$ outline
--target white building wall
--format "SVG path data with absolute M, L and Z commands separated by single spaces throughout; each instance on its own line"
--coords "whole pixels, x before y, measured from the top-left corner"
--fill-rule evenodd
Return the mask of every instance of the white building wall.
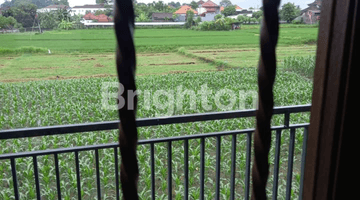
M 55 11 L 59 8 L 40 8 L 42 9 L 37 9 L 37 12 L 40 13 L 48 12 L 53 11 Z
M 199 13 L 197 14 L 200 15 L 205 12 L 206 12 L 206 9 L 201 7 L 202 8 L 198 8 L 195 10 Z
M 74 9 L 75 8 L 71 9 L 71 15 L 85 15 L 88 10 L 92 12 L 93 13 L 94 13 L 98 10 L 106 11 L 105 10 L 107 9 L 105 8 L 76 8 Z
M 205 14 L 205 17 L 201 17 L 202 22 L 205 21 L 212 21 L 216 18 L 214 17 L 219 13 L 209 13 Z

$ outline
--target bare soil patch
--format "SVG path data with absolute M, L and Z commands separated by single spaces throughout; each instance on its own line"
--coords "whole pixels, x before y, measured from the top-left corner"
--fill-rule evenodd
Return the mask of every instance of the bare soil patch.
M 96 67 L 105 67 L 105 66 L 99 63 L 97 63 L 93 66 Z
M 92 60 L 96 60 L 96 59 L 92 57 L 93 58 L 80 59 L 80 61 L 87 61 Z
M 75 76 L 67 77 L 55 76 L 44 78 L 36 78 L 18 79 L 10 79 L 0 80 L 0 82 L 4 82 L 8 83 L 13 82 L 24 82 L 31 81 L 48 80 L 60 80 L 73 79 L 90 78 L 98 78 L 111 77 L 115 77 L 118 75 L 102 74 L 96 74 L 98 75 L 86 76 Z
M 38 68 L 23 68 L 20 70 L 27 70 L 25 71 L 30 70 L 36 70 L 40 69 L 44 70 L 57 69 L 72 69 L 81 68 L 79 67 L 40 67 Z
M 20 70 L 32 70 L 45 69 L 58 69 L 61 67 L 40 67 L 38 68 L 23 68 Z
M 137 54 L 136 56 L 142 57 L 145 56 L 160 56 L 171 55 L 169 54 L 164 53 L 162 54 Z
M 149 64 L 150 66 L 165 65 L 188 65 L 197 64 L 194 62 L 186 62 L 184 63 L 169 63 L 155 64 Z
M 220 50 L 204 51 L 195 51 L 192 53 L 212 53 L 227 52 L 241 52 L 252 51 L 256 51 L 256 49 L 243 49 L 241 50 Z

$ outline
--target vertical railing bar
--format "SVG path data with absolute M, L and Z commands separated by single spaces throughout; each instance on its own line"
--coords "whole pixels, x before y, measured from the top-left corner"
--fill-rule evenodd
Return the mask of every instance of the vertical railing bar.
M 172 198 L 172 142 L 170 141 L 168 141 L 168 199 L 171 200 Z
M 290 119 L 290 114 L 287 110 L 285 113 L 285 117 L 284 122 L 285 127 L 289 127 Z
M 216 154 L 216 188 L 215 199 L 220 199 L 220 170 L 221 154 L 221 136 L 217 136 Z
M 292 180 L 293 162 L 294 151 L 295 135 L 295 130 L 293 127 L 290 132 L 290 142 L 289 146 L 288 163 L 288 170 L 287 177 L 286 194 L 286 200 L 290 200 L 291 196 L 291 190 Z
M 232 142 L 231 159 L 231 175 L 230 192 L 230 199 L 233 200 L 235 199 L 235 180 L 236 162 L 236 134 L 233 134 L 232 137 Z
M 204 200 L 204 189 L 205 185 L 204 181 L 205 179 L 204 175 L 205 169 L 205 138 L 201 138 L 200 151 L 200 199 L 203 200 Z
M 77 184 L 78 196 L 78 200 L 81 200 L 81 188 L 80 175 L 80 171 L 79 160 L 78 151 L 75 151 L 75 156 L 76 168 Z
M 305 168 L 305 164 L 307 149 L 308 132 L 308 127 L 306 127 L 304 128 L 303 139 L 303 146 L 302 150 L 301 167 L 301 174 L 300 185 L 299 196 L 299 200 L 302 200 L 303 187 L 304 175 Z
M 151 156 L 151 196 L 152 200 L 155 200 L 155 166 L 154 149 L 154 143 L 152 143 L 150 144 Z
M 11 164 L 12 174 L 13 180 L 14 192 L 15 200 L 19 200 L 18 184 L 17 180 L 16 167 L 15 158 L 11 158 L 10 161 L 11 159 Z
M 275 153 L 274 170 L 273 190 L 272 199 L 275 200 L 277 199 L 278 190 L 278 186 L 279 170 L 280 153 L 281 139 L 281 130 L 277 130 L 276 132 L 276 136 Z
M 245 199 L 247 200 L 249 199 L 250 189 L 250 170 L 251 152 L 251 148 L 252 132 L 248 132 L 250 133 L 247 133 L 247 138 L 246 161 L 246 166 L 245 183 Z
M 99 161 L 99 154 L 98 149 L 95 149 L 95 153 L 96 165 L 96 171 L 97 187 L 97 196 L 99 200 L 101 200 L 101 189 L 100 176 Z
M 58 154 L 56 152 L 54 155 L 55 166 L 56 178 L 57 189 L 58 199 L 61 200 L 61 194 L 60 179 L 59 164 L 58 158 Z
M 184 142 L 184 191 L 185 189 L 184 194 L 184 200 L 188 200 L 188 142 L 187 138 Z
M 114 149 L 115 165 L 115 176 L 116 192 L 116 200 L 120 200 L 120 194 L 119 179 L 119 174 L 118 167 L 119 169 L 118 156 L 118 147 L 115 147 Z
M 35 179 L 36 192 L 37 196 L 37 200 L 41 200 L 40 186 L 39 179 L 38 169 L 37 158 L 36 156 L 33 156 L 34 173 Z

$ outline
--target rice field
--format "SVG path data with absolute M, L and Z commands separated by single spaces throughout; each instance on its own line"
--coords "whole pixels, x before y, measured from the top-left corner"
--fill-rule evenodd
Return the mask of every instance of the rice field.
M 258 25 L 253 29 L 247 29 L 235 31 L 195 31 L 183 29 L 136 29 L 134 37 L 137 53 L 153 53 L 176 52 L 178 48 L 182 46 L 194 49 L 225 48 L 234 47 L 258 47 L 259 41 L 259 33 L 260 27 Z M 113 29 L 88 29 L 84 30 L 58 31 L 51 31 L 36 35 L 27 33 L 11 34 L 4 34 L 0 35 L 0 54 L 7 53 L 14 49 L 31 46 L 34 47 L 49 49 L 54 53 L 87 53 L 114 52 L 116 47 L 115 35 Z M 314 43 L 317 38 L 318 28 L 284 28 L 280 29 L 279 42 L 279 46 L 300 45 L 306 43 Z
M 21 83 L 4 83 L 0 84 L 1 100 L 0 121 L 1 129 L 81 123 L 114 120 L 118 118 L 116 111 L 105 110 L 100 108 L 102 99 L 101 90 L 103 82 L 116 81 L 116 78 L 90 78 L 67 80 L 27 82 Z M 215 91 L 226 88 L 236 91 L 242 90 L 246 91 L 257 90 L 256 68 L 243 68 L 218 72 L 206 72 L 138 77 L 137 84 L 139 89 L 152 91 L 160 89 L 167 90 L 175 90 L 180 84 L 185 89 L 199 90 L 203 84 L 207 84 L 213 92 L 209 99 L 214 99 Z M 95 144 L 103 144 L 117 141 L 117 131 L 103 131 L 87 133 L 1 141 L 1 153 L 28 151 Z M 223 120 L 139 128 L 139 139 L 145 139 L 167 137 L 230 130 L 253 128 L 255 122 L 254 118 Z M 275 106 L 307 104 L 311 102 L 312 82 L 296 73 L 279 70 L 275 87 Z M 96 194 L 96 184 L 93 152 L 79 152 L 83 199 L 88 199 Z M 76 195 L 76 179 L 74 159 L 74 154 L 63 154 L 59 157 L 60 163 L 61 183 L 64 199 L 74 199 Z M 114 199 L 114 159 L 112 149 L 100 151 L 100 159 L 101 181 L 104 199 Z M 52 156 L 42 156 L 38 158 L 42 194 L 44 199 L 56 199 L 56 190 L 53 160 Z M 156 156 L 156 190 L 157 198 L 162 199 L 167 198 L 167 148 L 166 144 L 156 144 L 155 148 Z M 23 174 L 18 177 L 21 194 L 21 199 L 32 199 L 36 198 L 33 175 L 32 158 L 17 159 L 17 170 Z M 183 142 L 173 142 L 173 199 L 181 199 L 183 195 Z M 139 192 L 141 199 L 150 199 L 150 167 L 149 146 L 138 146 L 138 152 L 140 171 Z M 190 182 L 189 189 L 192 199 L 197 199 L 199 192 L 199 141 L 195 140 L 189 142 L 189 168 Z M 222 139 L 221 186 L 221 199 L 228 199 L 230 184 L 230 157 L 231 137 L 226 137 Z M 215 164 L 215 140 L 206 140 L 205 164 L 206 182 L 206 198 L 211 200 L 214 196 L 214 191 L 212 187 L 215 180 L 214 168 Z M 238 136 L 237 145 L 237 171 L 236 194 L 238 199 L 244 194 L 245 152 L 246 143 L 245 136 Z M 9 161 L 0 161 L 0 175 L 1 199 L 11 199 L 12 193 L 12 182 Z M 279 197 L 283 197 L 285 193 L 286 170 L 287 166 L 288 132 L 284 132 L 282 140 Z M 302 133 L 297 131 L 296 137 L 293 188 L 293 198 L 298 195 Z M 138 117 L 141 118 L 168 115 L 168 111 L 152 107 L 149 111 L 143 103 L 144 99 L 140 95 Z M 208 112 L 202 109 L 199 101 L 196 110 L 190 110 L 189 99 L 185 97 L 183 110 L 174 109 L 173 115 Z M 294 114 L 291 118 L 291 123 L 302 123 L 309 122 L 309 114 Z M 279 125 L 283 123 L 283 116 L 274 116 L 273 125 Z M 252 100 L 250 96 L 246 101 L 246 108 L 252 108 Z M 209 111 L 222 111 L 216 108 L 215 102 L 210 101 L 213 109 Z M 272 148 L 270 157 L 274 157 L 274 149 Z M 271 190 L 271 176 L 268 188 Z M 237 104 L 228 110 L 236 109 Z
M 113 30 L 75 30 L 46 32 L 40 35 L 26 34 L 0 35 L 0 130 L 18 128 L 47 126 L 117 120 L 119 115 L 116 111 L 103 109 L 103 84 L 110 82 L 117 82 L 114 57 L 115 41 Z M 178 29 L 161 29 L 157 30 L 139 29 L 135 31 L 135 40 L 137 52 L 137 89 L 144 91 L 177 91 L 180 85 L 183 90 L 201 91 L 202 86 L 207 85 L 211 92 L 208 98 L 211 109 L 204 109 L 198 92 L 196 96 L 195 110 L 190 105 L 191 100 L 189 96 L 184 96 L 182 109 L 177 108 L 178 101 L 175 97 L 173 104 L 169 95 L 159 99 L 163 106 L 147 105 L 145 95 L 139 95 L 138 118 L 142 118 L 244 109 L 254 108 L 254 98 L 250 96 L 241 100 L 237 99 L 234 106 L 223 109 L 218 107 L 215 100 L 216 92 L 223 89 L 233 90 L 237 96 L 241 92 L 257 92 L 257 74 L 259 26 L 239 31 L 217 32 L 200 32 Z M 311 73 L 313 66 L 310 58 L 315 55 L 316 46 L 305 44 L 316 42 L 317 28 L 294 28 L 290 26 L 281 30 L 277 57 L 279 66 L 274 88 L 275 106 L 303 105 L 311 103 L 312 83 L 307 74 Z M 0 140 L 0 154 L 110 143 L 118 141 L 118 131 L 114 130 L 22 139 Z M 160 138 L 232 130 L 255 128 L 255 118 L 247 118 L 178 124 L 139 128 L 139 139 Z M 59 164 L 61 176 L 61 187 L 63 199 L 77 199 L 77 186 L 74 153 L 59 154 Z M 79 152 L 82 193 L 82 199 L 92 199 L 96 197 L 95 152 Z M 111 149 L 99 150 L 102 199 L 115 199 L 114 151 Z M 38 156 L 38 162 L 42 199 L 57 199 L 54 160 L 53 156 Z M 18 158 L 16 162 L 20 195 L 20 199 L 36 199 L 33 163 L 32 158 Z M 183 141 L 172 142 L 172 198 L 183 199 L 184 155 Z M 156 199 L 167 199 L 167 143 L 155 144 L 155 155 Z M 200 149 L 199 140 L 189 140 L 189 191 L 190 199 L 198 199 L 200 194 L 199 187 Z M 216 138 L 206 139 L 205 150 L 205 199 L 214 199 L 216 148 Z M 141 199 L 151 199 L 150 158 L 149 145 L 140 145 L 138 149 L 138 158 L 140 170 L 139 193 Z M 231 135 L 221 139 L 221 199 L 229 199 L 230 193 Z M 246 153 L 246 135 L 238 135 L 237 140 L 235 195 L 237 200 L 244 196 Z M 285 199 L 289 137 L 289 131 L 283 131 L 281 142 L 278 199 Z M 0 159 L 0 200 L 14 199 L 13 194 L 10 161 Z M 296 199 L 299 194 L 300 172 L 300 160 L 302 148 L 302 130 L 296 130 L 294 165 L 291 196 Z M 270 174 L 267 189 L 270 198 L 272 193 L 275 133 L 269 157 L 270 165 Z M 291 115 L 290 124 L 309 123 L 309 113 Z M 272 125 L 284 124 L 284 116 L 273 116 Z M 225 104 L 229 103 L 229 96 L 224 94 L 219 101 Z M 51 55 L 47 53 L 46 49 L 51 49 Z M 115 99 L 109 103 L 115 105 Z M 115 93 L 116 88 L 110 90 Z

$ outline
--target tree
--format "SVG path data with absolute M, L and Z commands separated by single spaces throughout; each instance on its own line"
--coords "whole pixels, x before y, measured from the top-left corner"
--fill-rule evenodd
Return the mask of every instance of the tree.
M 199 7 L 198 6 L 197 2 L 193 1 L 190 3 L 191 8 L 195 10 Z
M 141 13 L 138 17 L 135 18 L 135 21 L 138 22 L 146 22 L 150 21 L 146 14 L 145 13 Z
M 57 16 L 57 12 L 46 12 L 42 13 L 39 13 L 38 15 L 38 19 L 41 27 L 44 28 L 48 28 L 52 29 L 58 27 L 59 22 L 58 21 L 59 17 Z
M 73 27 L 73 22 L 68 21 L 66 20 L 62 20 L 58 26 L 59 28 L 68 30 L 69 29 Z
M 198 16 L 195 21 L 196 25 L 199 25 L 201 21 L 202 21 L 200 16 Z
M 246 17 L 242 15 L 239 15 L 237 18 L 238 21 L 242 23 L 244 23 L 246 19 Z
M 186 17 L 185 28 L 191 28 L 192 24 L 193 26 L 194 20 L 194 12 L 190 10 L 189 9 L 186 13 Z
M 96 16 L 100 15 L 101 14 L 106 14 L 106 11 L 101 10 L 97 10 L 94 14 Z
M 222 18 L 222 15 L 220 14 L 216 14 L 218 15 L 215 15 L 214 19 L 216 20 Z
M 232 4 L 230 0 L 221 0 L 220 5 L 221 6 L 225 7 L 232 6 Z
M 96 0 L 96 3 L 99 4 L 103 3 L 107 4 L 108 2 L 108 0 Z M 133 2 L 136 3 L 137 3 L 136 0 Z
M 5 17 L 0 15 L 0 29 L 4 28 L 9 29 L 13 28 L 17 23 L 16 19 L 10 16 L 9 17 Z
M 226 16 L 235 15 L 236 13 L 236 8 L 233 4 L 232 6 L 229 6 L 225 7 L 223 11 L 222 10 L 222 14 L 224 14 Z
M 58 9 L 56 12 L 57 18 L 57 20 L 60 22 L 64 20 L 69 21 L 71 20 L 71 16 L 68 10 L 66 9 L 60 9 L 62 8 Z
M 36 5 L 29 3 L 26 3 L 11 7 L 9 9 L 4 11 L 2 15 L 6 17 L 10 17 L 10 16 L 16 19 L 16 21 L 22 24 L 24 28 L 25 27 L 32 27 L 34 23 L 37 7 Z
M 255 8 L 251 7 L 250 6 L 249 10 L 253 10 Z
M 178 14 L 173 13 L 172 18 L 174 21 L 178 18 Z
M 263 15 L 263 11 L 256 11 L 258 12 L 254 12 L 253 15 L 254 18 L 258 19 Z
M 297 17 L 300 13 L 300 9 L 296 7 L 294 3 L 287 3 L 283 5 L 281 10 L 280 11 L 280 15 L 281 19 L 286 21 L 289 22 L 290 22 Z

